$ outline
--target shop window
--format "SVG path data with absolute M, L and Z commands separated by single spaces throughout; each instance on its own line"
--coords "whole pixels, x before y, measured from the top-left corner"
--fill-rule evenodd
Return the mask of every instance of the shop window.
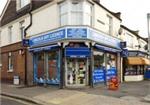
M 40 80 L 44 79 L 44 53 L 38 53 L 37 56 L 38 60 L 37 61 L 37 75 L 38 79 L 42 79 Z
M 126 77 L 128 75 L 143 75 L 144 73 L 145 67 L 141 65 L 135 65 L 131 66 L 129 66 L 125 69 L 125 73 Z
M 58 60 L 57 61 L 58 56 L 58 52 L 56 51 L 52 51 L 54 52 L 48 52 L 48 80 L 54 83 L 58 83 L 59 82 L 58 77 L 59 72 L 58 74 L 57 64 Z
M 116 68 L 116 55 L 114 54 L 107 53 L 106 56 L 106 68 L 107 70 L 112 68 L 112 67 Z
M 9 52 L 8 57 L 8 71 L 11 72 L 13 71 L 13 57 L 11 52 Z
M 104 54 L 105 53 L 101 52 L 94 51 L 94 70 L 97 69 L 103 69 L 101 68 L 105 67 Z

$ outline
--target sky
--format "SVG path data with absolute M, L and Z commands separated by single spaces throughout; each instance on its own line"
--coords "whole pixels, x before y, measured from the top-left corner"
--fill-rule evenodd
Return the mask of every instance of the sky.
M 147 13 L 150 13 L 150 0 L 100 0 L 100 3 L 111 11 L 115 12 L 119 12 L 123 13 L 121 15 L 122 21 L 123 19 L 122 24 L 124 25 L 130 29 L 135 30 L 140 30 L 140 35 L 144 37 L 145 37 L 149 36 L 146 34 L 148 33 L 147 30 Z M 7 0 L 0 0 L 0 15 L 5 5 Z

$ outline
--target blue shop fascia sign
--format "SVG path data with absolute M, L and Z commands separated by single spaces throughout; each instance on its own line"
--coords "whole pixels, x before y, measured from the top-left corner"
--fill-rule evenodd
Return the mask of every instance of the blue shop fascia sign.
M 112 47 L 120 49 L 120 40 L 111 36 L 105 34 L 97 31 L 91 28 L 87 27 L 66 27 L 64 28 L 63 28 L 50 32 L 43 34 L 39 35 L 41 36 L 32 37 L 29 39 L 29 43 L 30 47 L 32 47 L 39 46 L 44 44 L 56 42 L 61 41 L 65 39 L 67 40 L 71 39 L 76 40 L 88 40 L 86 39 L 94 41 L 98 43 L 99 42 L 105 45 L 112 46 Z

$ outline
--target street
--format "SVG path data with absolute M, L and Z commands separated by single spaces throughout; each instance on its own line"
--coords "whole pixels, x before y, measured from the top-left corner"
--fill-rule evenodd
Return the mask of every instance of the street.
M 35 105 L 27 102 L 25 102 L 20 100 L 7 97 L 2 96 L 1 99 L 1 105 Z

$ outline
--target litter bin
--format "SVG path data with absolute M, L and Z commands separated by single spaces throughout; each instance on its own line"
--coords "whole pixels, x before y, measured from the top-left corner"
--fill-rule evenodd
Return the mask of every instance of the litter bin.
M 19 85 L 19 76 L 14 76 L 14 80 L 13 81 L 14 85 Z
M 118 90 L 119 86 L 118 78 L 116 77 L 112 77 L 109 82 L 108 85 L 108 89 L 111 90 Z

